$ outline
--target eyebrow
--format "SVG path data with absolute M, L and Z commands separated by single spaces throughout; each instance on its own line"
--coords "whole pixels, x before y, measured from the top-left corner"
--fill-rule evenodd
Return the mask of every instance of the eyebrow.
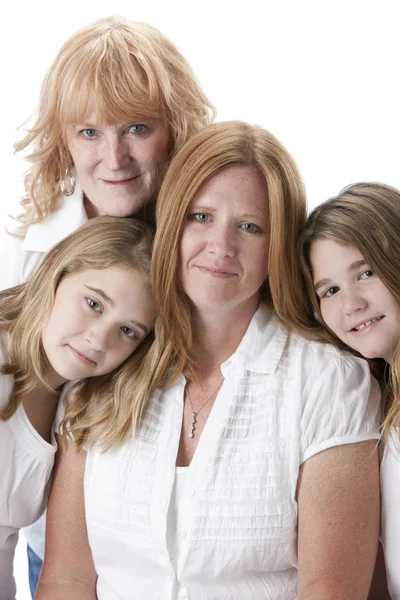
M 346 272 L 350 272 L 358 269 L 362 266 L 367 264 L 364 258 L 354 262 L 349 265 Z M 326 278 L 327 279 L 322 279 L 317 282 L 314 286 L 315 293 L 320 287 L 322 287 L 331 283 L 331 280 Z
M 102 290 L 98 288 L 94 288 L 90 286 L 86 285 L 85 286 L 86 288 L 100 296 L 102 299 L 112 307 L 115 307 L 115 304 L 113 300 Z M 129 324 L 132 324 L 141 329 L 147 335 L 149 332 L 148 328 L 143 324 L 137 321 L 133 320 L 128 320 Z
M 102 290 L 98 288 L 94 288 L 90 286 L 86 285 L 85 286 L 86 288 L 93 292 L 97 294 L 107 303 L 112 307 L 115 307 L 115 304 L 113 300 Z

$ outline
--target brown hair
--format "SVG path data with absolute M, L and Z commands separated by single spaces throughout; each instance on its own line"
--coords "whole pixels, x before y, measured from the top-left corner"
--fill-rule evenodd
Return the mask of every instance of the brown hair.
M 304 289 L 311 300 L 311 305 L 309 312 L 309 326 L 321 340 L 349 349 L 324 323 L 320 309 L 318 297 L 314 290 L 312 270 L 310 259 L 310 251 L 313 242 L 320 239 L 332 239 L 342 244 L 354 246 L 358 249 L 375 274 L 383 283 L 391 293 L 400 309 L 400 251 L 395 251 L 399 249 L 400 213 L 400 191 L 390 186 L 377 183 L 357 183 L 344 188 L 339 195 L 330 199 L 316 208 L 310 215 L 300 237 L 299 244 L 300 267 L 304 278 Z M 380 361 L 369 361 L 374 373 L 383 375 L 381 380 L 384 387 L 385 407 L 386 416 L 383 425 L 384 433 L 390 430 L 398 423 L 400 416 L 400 339 L 390 369 L 390 378 L 388 382 L 384 374 L 387 369 L 382 370 Z

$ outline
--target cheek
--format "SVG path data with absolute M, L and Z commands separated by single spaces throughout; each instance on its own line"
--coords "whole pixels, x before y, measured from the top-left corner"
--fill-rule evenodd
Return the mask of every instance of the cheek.
M 320 305 L 321 314 L 324 322 L 333 331 L 337 334 L 339 316 L 338 312 L 333 305 L 330 306 L 323 302 Z

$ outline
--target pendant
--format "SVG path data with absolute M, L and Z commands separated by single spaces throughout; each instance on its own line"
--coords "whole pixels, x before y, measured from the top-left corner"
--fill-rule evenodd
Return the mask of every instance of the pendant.
M 196 413 L 194 412 L 192 412 L 190 428 L 191 428 L 189 433 L 187 437 L 189 438 L 193 438 L 194 436 L 194 432 L 196 421 Z

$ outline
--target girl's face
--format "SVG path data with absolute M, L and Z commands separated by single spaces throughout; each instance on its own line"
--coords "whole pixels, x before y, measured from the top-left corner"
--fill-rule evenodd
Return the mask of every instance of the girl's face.
M 367 358 L 383 358 L 390 363 L 400 337 L 400 312 L 394 297 L 377 276 L 372 271 L 357 248 L 353 246 L 341 244 L 331 239 L 321 239 L 314 242 L 311 247 L 310 258 L 315 289 L 320 301 L 321 314 L 327 326 L 345 343 Z
M 138 270 L 121 266 L 117 266 L 104 269 L 91 269 L 69 274 L 62 279 L 57 289 L 53 307 L 42 333 L 42 341 L 46 355 L 54 371 L 49 378 L 52 385 L 57 386 L 68 380 L 74 380 L 106 374 L 121 364 L 140 344 L 153 327 L 156 313 L 155 303 L 148 285 Z

